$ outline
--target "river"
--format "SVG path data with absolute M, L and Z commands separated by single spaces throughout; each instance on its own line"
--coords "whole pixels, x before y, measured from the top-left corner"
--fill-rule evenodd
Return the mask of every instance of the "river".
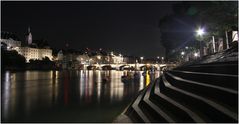
M 1 110 L 2 122 L 112 122 L 130 103 L 145 86 L 145 80 L 141 72 L 139 72 L 141 76 L 138 82 L 123 83 L 121 80 L 121 76 L 125 73 L 129 73 L 129 71 L 126 72 L 113 70 L 109 71 L 91 70 L 87 71 L 66 71 L 33 71 L 13 72 L 7 71 L 2 73 L 1 84 Z M 102 77 L 106 76 L 110 77 L 110 82 L 102 83 Z

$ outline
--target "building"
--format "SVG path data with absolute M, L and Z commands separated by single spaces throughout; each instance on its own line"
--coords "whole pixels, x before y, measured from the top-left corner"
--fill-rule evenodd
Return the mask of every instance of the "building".
M 1 40 L 0 38 L 1 43 L 5 43 L 6 44 L 8 49 L 11 49 L 17 47 L 21 47 L 21 42 L 15 34 L 7 32 L 1 32 Z
M 56 57 L 55 61 L 57 65 L 57 66 L 63 69 L 78 69 L 82 61 L 81 62 L 82 58 L 80 60 L 80 56 L 79 58 L 80 54 L 79 51 L 75 50 L 70 49 L 72 50 L 66 49 L 68 50 L 61 50 L 57 53 L 57 57 Z
M 32 42 L 32 35 L 30 31 L 30 28 L 28 28 L 28 32 L 27 37 L 26 39 L 28 44 L 26 46 L 22 46 L 21 43 L 21 41 L 17 38 L 15 34 L 7 32 L 1 32 L 1 40 L 0 38 L 1 44 L 3 43 L 7 45 L 7 50 L 16 50 L 19 54 L 24 56 L 26 59 L 27 64 L 31 59 L 36 60 L 41 60 L 46 57 L 47 57 L 51 60 L 53 59 L 52 50 L 49 46 L 43 46 L 39 48 L 38 48 L 37 44 L 33 43 Z
M 117 57 L 117 55 L 112 55 L 111 58 L 113 64 L 118 64 L 125 63 L 123 61 L 123 57 L 120 53 Z
M 57 59 L 58 61 L 62 61 L 63 59 L 63 51 L 61 49 L 57 54 Z
M 29 46 L 30 45 L 32 44 L 32 35 L 30 30 L 30 26 L 28 29 L 28 31 L 27 35 L 26 40 Z
M 48 57 L 51 61 L 53 57 L 52 54 L 52 50 L 48 48 L 44 48 L 40 49 L 38 48 L 34 48 L 26 46 L 27 47 L 22 47 L 16 48 L 16 52 L 17 50 L 19 54 L 24 56 L 26 58 L 26 62 L 28 63 L 30 59 L 37 60 L 41 60 L 46 57 Z

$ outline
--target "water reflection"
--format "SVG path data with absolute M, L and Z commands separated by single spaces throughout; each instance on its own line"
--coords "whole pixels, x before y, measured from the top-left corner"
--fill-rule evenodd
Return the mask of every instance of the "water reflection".
M 92 116 L 88 118 L 76 118 L 75 122 L 81 122 L 82 119 L 87 122 L 97 121 L 97 117 L 106 112 L 112 110 L 108 109 L 107 111 L 107 107 L 113 105 L 117 112 L 116 114 L 112 114 L 98 121 L 111 122 L 114 116 L 123 111 L 123 110 L 138 93 L 138 92 L 144 88 L 146 84 L 145 79 L 140 71 L 140 79 L 136 82 L 122 83 L 121 78 L 124 72 L 122 71 L 102 71 L 98 70 L 94 71 L 37 71 L 15 72 L 5 72 L 2 77 L 2 121 L 5 122 L 23 122 L 52 121 L 58 121 L 62 119 L 61 115 L 67 122 L 71 122 L 71 116 L 78 115 L 76 116 L 84 115 L 85 111 L 81 111 L 83 109 L 88 109 Z M 111 82 L 102 83 L 103 77 L 109 77 Z M 59 116 L 60 111 L 65 111 Z M 54 120 L 54 116 L 57 116 L 58 119 Z M 73 112 L 72 111 L 80 109 L 79 111 Z M 73 110 L 69 109 L 70 106 Z M 156 76 L 159 73 L 155 73 Z M 54 112 L 49 112 L 50 110 Z

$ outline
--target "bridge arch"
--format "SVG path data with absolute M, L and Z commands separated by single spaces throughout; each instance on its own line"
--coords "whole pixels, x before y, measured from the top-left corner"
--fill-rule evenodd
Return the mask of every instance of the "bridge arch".
M 101 66 L 102 70 L 111 70 L 112 68 L 112 66 L 110 65 L 103 65 L 105 66 Z
M 130 65 L 121 65 L 119 68 L 119 70 L 134 70 L 136 68 Z
M 89 65 L 88 67 L 87 65 L 87 70 L 96 70 L 97 68 L 97 67 L 93 65 Z

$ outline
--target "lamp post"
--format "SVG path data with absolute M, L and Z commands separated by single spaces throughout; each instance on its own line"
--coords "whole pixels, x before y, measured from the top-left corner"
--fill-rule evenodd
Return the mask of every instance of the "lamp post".
M 197 60 L 198 55 L 199 54 L 195 52 L 194 55 L 194 56 Z
M 182 56 L 181 57 L 184 62 L 184 57 L 185 53 L 183 50 L 181 53 Z
M 201 37 L 205 34 L 205 32 L 203 28 L 199 28 L 196 32 L 197 32 L 197 36 L 198 35 L 200 39 L 199 38 L 200 46 L 200 58 L 202 55 L 202 44 L 200 43 L 202 43 L 201 39 L 202 41 Z
M 159 63 L 159 58 L 161 57 L 157 56 L 157 63 Z
M 142 64 L 144 57 L 140 57 L 141 61 Z
M 159 61 L 160 57 L 158 55 L 157 57 L 157 61 L 159 73 L 160 75 L 160 66 Z

